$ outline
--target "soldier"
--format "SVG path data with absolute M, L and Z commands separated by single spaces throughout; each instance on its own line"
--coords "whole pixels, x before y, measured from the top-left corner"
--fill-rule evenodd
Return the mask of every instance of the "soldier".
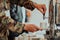
M 10 34 L 9 37 L 8 37 L 9 39 L 8 40 L 14 40 L 14 38 L 15 36 L 13 36 L 13 34 L 18 35 L 21 34 L 23 32 L 23 30 L 30 31 L 30 32 L 34 32 L 38 30 L 41 30 L 42 29 L 37 27 L 36 25 L 33 25 L 33 24 L 23 24 L 21 22 L 18 21 L 18 19 L 15 18 L 17 16 L 17 6 L 21 6 L 21 7 L 24 6 L 26 8 L 31 10 L 33 10 L 34 8 L 37 8 L 39 11 L 41 11 L 42 13 L 45 13 L 46 12 L 46 8 L 44 4 L 43 5 L 42 4 L 36 4 L 36 3 L 34 3 L 31 1 L 30 0 L 10 0 L 9 3 L 10 4 L 10 15 L 11 15 L 11 18 L 9 18 L 5 16 L 1 16 L 1 20 L 2 22 L 1 23 L 2 25 L 4 25 L 3 28 L 5 27 L 6 30 L 10 30 Z M 16 10 L 13 11 L 14 7 Z M 4 31 L 5 33 L 2 34 L 8 33 Z M 1 38 L 3 38 L 2 36 Z M 1 39 L 4 40 L 4 39 Z M 15 19 L 13 20 L 13 19 Z M 11 33 L 13 33 L 11 34 Z M 7 3 L 8 3 L 8 2 Z M 16 6 L 16 7 L 15 6 Z M 8 8 L 8 7 L 7 7 Z M 1 26 L 2 27 L 2 26 Z M 8 35 L 7 35 L 8 36 Z M 6 40 L 7 40 L 7 39 Z
M 5 13 L 0 13 L 0 40 L 8 40 L 8 35 L 7 30 L 11 30 L 12 32 L 21 33 L 23 29 L 24 26 L 25 25 L 18 22 L 15 23 L 15 21 L 13 19 L 6 17 Z
M 28 9 L 33 10 L 35 9 L 33 8 L 37 8 L 40 12 L 45 13 L 46 11 L 46 6 L 43 4 L 37 4 L 29 0 L 10 0 L 10 12 L 11 18 L 15 20 L 16 21 L 18 21 L 18 16 L 17 18 L 18 14 L 19 9 L 18 11 L 18 6 L 23 7 L 23 6 Z M 19 21 L 20 23 L 22 22 L 20 21 Z M 21 12 L 19 12 L 19 13 L 20 13 Z M 21 18 L 22 18 L 22 17 L 21 16 Z
M 46 12 L 46 6 L 44 4 L 37 4 L 33 2 L 31 0 L 10 0 L 10 14 L 12 19 L 13 18 L 15 21 L 19 21 L 21 23 L 22 22 L 22 16 L 21 17 L 20 20 L 18 19 L 17 14 L 18 14 L 18 6 L 23 7 L 24 6 L 26 8 L 30 10 L 31 10 L 31 11 L 34 10 L 36 7 L 40 12 L 45 13 Z M 39 29 L 41 29 L 41 28 L 37 28 L 37 26 L 32 24 L 28 24 L 28 25 L 26 24 L 26 25 L 23 30 L 30 31 L 30 32 L 34 32 L 37 31 L 37 29 L 39 30 Z M 13 33 L 12 32 L 10 33 L 10 37 L 9 38 L 10 40 L 14 39 L 14 37 L 17 37 L 17 34 Z M 14 10 L 15 8 L 16 10 Z M 21 11 L 19 13 L 21 13 Z M 13 34 L 15 34 L 14 36 Z M 13 10 L 14 10 L 14 11 Z M 21 20 L 21 21 L 20 21 Z M 11 34 L 12 34 L 12 35 Z M 13 36 L 13 37 L 12 36 Z

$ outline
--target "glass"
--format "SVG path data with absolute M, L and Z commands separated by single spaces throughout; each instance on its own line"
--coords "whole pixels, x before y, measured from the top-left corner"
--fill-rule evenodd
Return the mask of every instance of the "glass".
M 46 30 L 47 28 L 47 23 L 45 22 L 40 22 L 40 27 L 44 29 L 42 30 Z

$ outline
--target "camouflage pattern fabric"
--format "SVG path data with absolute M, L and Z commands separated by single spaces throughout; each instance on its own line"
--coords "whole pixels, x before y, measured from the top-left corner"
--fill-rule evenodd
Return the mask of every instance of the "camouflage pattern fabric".
M 8 40 L 7 36 L 8 36 L 7 30 L 11 30 L 13 32 L 21 33 L 23 29 L 24 26 L 25 25 L 18 22 L 15 22 L 13 19 L 6 17 L 5 13 L 0 13 L 0 40 Z

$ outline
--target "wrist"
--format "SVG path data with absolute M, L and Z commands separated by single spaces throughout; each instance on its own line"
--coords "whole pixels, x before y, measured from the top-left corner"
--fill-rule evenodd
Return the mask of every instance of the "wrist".
M 26 31 L 25 28 L 26 24 L 25 23 L 22 31 L 22 33 L 26 32 L 24 33 L 28 33 L 27 29 Z
M 24 24 L 23 30 L 27 30 L 25 29 L 26 25 L 27 24 Z
M 35 8 L 39 7 L 37 6 L 39 5 L 35 3 L 33 4 Z

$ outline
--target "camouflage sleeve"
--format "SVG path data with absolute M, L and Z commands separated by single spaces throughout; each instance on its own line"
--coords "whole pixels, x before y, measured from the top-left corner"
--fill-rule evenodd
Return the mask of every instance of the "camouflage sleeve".
M 28 9 L 33 10 L 34 10 L 35 6 L 34 8 L 34 3 L 32 1 L 28 0 L 20 0 L 20 4 L 19 2 L 20 6 L 23 6 Z
M 23 30 L 24 24 L 20 23 L 15 21 L 11 18 L 6 17 L 3 13 L 1 14 L 0 12 L 0 23 L 5 26 L 5 28 L 12 31 L 13 32 L 21 33 Z
M 8 27 L 10 31 L 20 33 L 24 30 L 23 29 L 24 25 L 18 22 L 14 23 L 16 22 L 12 23 L 7 24 L 10 26 Z

